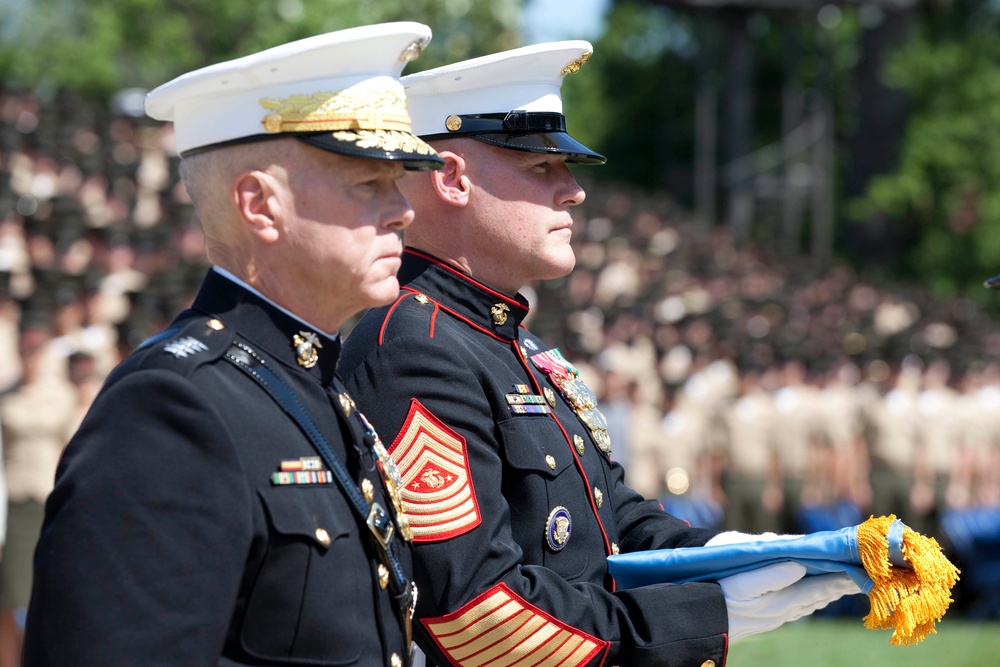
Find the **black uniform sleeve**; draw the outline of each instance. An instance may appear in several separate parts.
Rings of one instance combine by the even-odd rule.
[[[24,664],[31,667],[133,665],[207,666],[217,665],[232,615],[252,532],[247,489],[226,426],[193,382],[179,374],[158,370],[129,373],[101,393],[60,462],[55,488],[47,501],[45,522],[36,553],[33,590],[26,630]]]
[[[574,581],[572,574],[524,562],[522,550],[511,531],[511,507],[504,495],[516,492],[504,447],[504,435],[494,420],[496,398],[483,388],[488,386],[491,362],[480,348],[464,347],[460,337],[446,341],[421,336],[419,331],[369,350],[357,364],[345,369],[346,383],[382,436],[395,438],[392,448],[413,444],[412,456],[421,470],[434,459],[434,449],[463,451],[474,504],[443,506],[440,512],[451,523],[427,524],[419,512],[410,518],[415,530],[415,570],[419,591],[418,613],[425,651],[440,664],[479,664],[492,653],[528,658],[542,664],[699,666],[709,659],[721,666],[725,660],[727,621],[725,602],[717,583],[654,586],[614,593],[593,582]],[[638,526],[643,509],[638,499],[626,510],[636,542],[651,541]],[[434,495],[428,494],[427,512],[434,512]],[[420,419],[429,424],[421,434],[414,424]],[[547,527],[538,524],[538,540],[542,540]],[[673,518],[662,524],[686,527]],[[445,444],[425,444],[437,438]]]

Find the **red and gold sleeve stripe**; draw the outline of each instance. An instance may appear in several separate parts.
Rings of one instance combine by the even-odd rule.
[[[442,650],[454,664],[464,667],[574,667],[585,665],[609,646],[609,642],[600,640],[584,632],[569,626],[517,596],[506,584],[500,583],[453,613],[441,617],[422,619],[423,624]]]

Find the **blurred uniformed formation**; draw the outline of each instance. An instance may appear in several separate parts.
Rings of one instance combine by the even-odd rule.
[[[938,300],[918,288],[884,284],[842,266],[829,269],[783,260],[771,249],[736,243],[726,228],[701,231],[666,196],[640,193],[606,181],[588,184],[588,200],[574,211],[577,269],[567,278],[536,285],[531,328],[543,338],[561,341],[561,348],[597,391],[613,434],[614,456],[626,464],[631,485],[697,525],[800,530],[832,526],[889,510],[945,541],[941,518],[970,516],[1000,505],[1000,334],[993,317],[964,299]],[[0,391],[12,391],[23,375],[18,340],[24,314],[43,312],[50,323],[45,368],[76,387],[83,403],[117,360],[188,305],[206,269],[202,232],[178,177],[171,129],[121,108],[96,109],[69,95],[50,97],[0,87]],[[983,529],[962,543],[976,546],[979,534],[999,523],[987,512]]]

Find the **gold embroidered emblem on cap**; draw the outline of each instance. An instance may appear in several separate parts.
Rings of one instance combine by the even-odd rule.
[[[445,126],[448,130],[453,132],[459,130],[462,126],[462,120],[459,116],[455,115],[449,115],[446,120]]]
[[[428,40],[418,40],[413,42],[403,51],[399,57],[400,62],[407,63],[417,59],[429,42]]]
[[[403,94],[387,90],[362,90],[346,89],[341,91],[294,95],[281,99],[265,98],[258,101],[261,107],[272,112],[265,116],[262,122],[268,132],[306,132],[342,130],[395,130],[408,132],[412,129]]]
[[[593,53],[588,51],[583,54],[577,59],[567,64],[561,71],[562,75],[576,74]]]
[[[507,314],[510,310],[509,306],[505,303],[500,302],[492,306],[490,312],[492,319],[495,325],[500,326],[504,325],[508,321],[508,316]]]
[[[427,155],[436,154],[431,147],[407,132],[391,130],[359,130],[355,131],[341,131],[333,132],[332,136],[338,140],[353,143],[359,148],[375,148],[389,152],[399,151]]]
[[[207,327],[215,331],[220,331],[224,329],[224,324],[220,320],[216,319],[212,319],[207,322]]]
[[[295,348],[298,365],[311,369],[316,363],[318,359],[318,349],[322,349],[322,345],[315,333],[301,331],[293,337],[293,344]]]

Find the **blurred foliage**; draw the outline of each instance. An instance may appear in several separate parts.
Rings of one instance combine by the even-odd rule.
[[[920,279],[943,293],[953,292],[960,284],[978,284],[986,277],[1000,272],[1000,68],[1000,40],[996,39],[1000,21],[993,2],[969,2],[929,9],[909,43],[893,55],[885,71],[885,83],[906,92],[911,107],[898,167],[893,173],[873,178],[864,199],[850,203],[850,214],[860,219],[881,215],[913,225],[911,243],[901,269],[911,277]]]
[[[435,36],[430,46],[407,72],[520,46],[519,23],[526,0],[384,0],[377,2],[339,0],[0,0],[0,78],[5,86],[31,88],[41,93],[70,92],[75,105],[106,104],[119,89],[149,89],[185,71],[321,32],[381,21],[416,20],[432,26]],[[995,130],[1000,119],[1000,0],[922,0],[918,6],[909,43],[892,54],[884,73],[885,84],[905,93],[909,112],[897,167],[868,181],[863,197],[841,202],[837,207],[841,228],[891,226],[894,234],[872,234],[867,259],[889,243],[886,273],[906,276],[948,293],[1000,271],[1000,133]],[[699,56],[712,52],[713,80],[725,105],[722,65],[728,46],[724,30],[702,15],[672,9],[655,0],[610,1],[603,34],[595,40],[595,54],[579,74],[568,77],[563,88],[570,132],[610,160],[592,176],[665,190],[684,203],[691,204],[695,117],[694,92],[699,76]],[[845,175],[855,174],[845,149],[859,125],[858,65],[864,54],[864,29],[858,19],[871,5],[829,7],[819,10],[840,12],[835,25],[820,28],[816,13],[781,14],[751,13],[748,26],[755,45],[752,147],[757,148],[781,139],[781,91],[788,82],[786,59],[790,42],[799,50],[794,82],[805,91],[823,86],[832,94],[837,109],[838,191],[843,200]],[[725,155],[726,129],[719,115],[719,156]]]
[[[568,111],[568,130],[581,141],[609,158],[607,165],[601,168],[601,175],[648,187],[663,186],[666,174],[675,168],[690,169],[692,149],[694,73],[689,61],[694,46],[691,19],[668,9],[640,3],[617,3],[608,14],[604,34],[595,44],[594,55],[577,75],[567,78],[563,85],[564,106]]]
[[[339,29],[378,22],[409,20],[426,23],[434,29],[435,39],[409,72],[516,46],[522,0],[493,0],[487,4],[466,0],[381,0],[372,3],[353,0],[72,0],[6,0],[0,6],[0,76],[5,84],[76,91],[92,99],[107,99],[117,90],[127,87],[150,88],[191,69],[250,53],[285,42]]]

